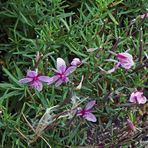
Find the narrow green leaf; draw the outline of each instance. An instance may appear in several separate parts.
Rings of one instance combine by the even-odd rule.
[[[4,67],[3,66],[3,71],[8,75],[11,80],[20,86],[20,84],[19,84],[17,79]]]
[[[118,25],[118,23],[115,18],[110,11],[107,11],[108,14],[111,20],[117,25]]]

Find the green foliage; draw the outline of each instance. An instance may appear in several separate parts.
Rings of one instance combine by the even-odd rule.
[[[65,1],[59,0],[9,0],[0,2],[0,75],[0,111],[3,111],[0,115],[0,138],[1,140],[0,147],[16,147],[24,148],[28,146],[28,139],[35,133],[28,125],[27,120],[34,127],[35,127],[47,108],[57,105],[61,106],[53,113],[57,114],[65,111],[71,108],[70,98],[75,94],[81,101],[81,105],[85,104],[88,100],[92,99],[97,100],[97,105],[95,109],[95,114],[98,120],[95,125],[76,116],[70,125],[71,119],[62,118],[53,123],[53,127],[49,127],[42,132],[42,136],[46,139],[47,142],[41,137],[28,147],[39,148],[48,147],[48,143],[54,148],[62,148],[68,146],[75,146],[98,145],[99,133],[111,129],[112,133],[110,141],[111,146],[116,146],[117,142],[116,133],[112,131],[113,127],[114,118],[124,120],[128,117],[138,126],[136,122],[138,111],[143,109],[137,107],[136,113],[132,106],[126,106],[130,94],[136,88],[147,90],[147,71],[146,67],[138,68],[147,62],[147,56],[146,58],[148,39],[147,40],[148,33],[146,30],[148,22],[145,18],[144,22],[139,16],[145,13],[148,6],[147,0],[84,0],[80,1],[66,0]],[[68,64],[75,56],[85,61],[70,78],[74,85],[64,85],[60,87],[50,86],[45,85],[44,89],[41,93],[29,89],[29,87],[17,83],[26,73],[28,69],[36,70],[36,63],[35,59],[38,52],[43,56],[37,66],[39,73],[46,74],[51,77],[53,74],[51,69],[55,68],[57,56],[63,58]],[[129,53],[133,55],[135,63],[135,68],[127,72],[123,69],[118,69],[115,73],[108,75],[103,73],[99,68],[100,67],[106,70],[110,70],[113,66],[112,62],[106,62],[110,54],[110,50],[117,53],[127,51],[125,50],[130,49]],[[74,92],[72,87],[76,87],[79,83],[83,74],[84,78],[82,89]],[[141,42],[140,29],[142,26],[142,57],[140,62],[139,57]],[[93,52],[87,52],[87,48],[99,48]],[[136,19],[132,26],[131,24],[133,19]],[[117,42],[117,48],[113,45]],[[90,137],[93,132],[94,138]]]

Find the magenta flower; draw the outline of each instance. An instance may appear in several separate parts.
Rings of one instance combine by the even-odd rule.
[[[82,63],[80,59],[78,58],[74,58],[72,62],[71,63],[72,66],[77,66],[81,64]]]
[[[117,54],[113,52],[110,52],[115,55],[116,55],[117,60],[109,59],[105,61],[112,61],[116,63],[114,67],[111,69],[107,71],[103,70],[105,69],[100,68],[101,70],[108,74],[111,74],[112,73],[120,67],[121,67],[127,70],[131,68],[134,64],[133,58],[131,54],[130,56],[130,54],[126,52]]]
[[[148,12],[147,12],[139,17],[143,18],[141,19],[148,18]]]
[[[89,121],[94,122],[96,122],[97,119],[96,119],[95,115],[91,113],[93,111],[91,110],[92,108],[96,103],[96,101],[91,101],[89,102],[88,103],[85,108],[79,108],[78,111],[77,115],[82,117]]]
[[[34,71],[28,70],[27,72],[27,76],[24,78],[20,80],[19,79],[19,83],[24,84],[28,83],[30,86],[38,90],[39,91],[41,91],[43,89],[43,85],[42,82],[44,82],[48,83],[50,79],[48,76],[42,76],[38,74]]]
[[[57,69],[54,71],[56,72],[55,76],[51,77],[49,83],[48,81],[48,85],[52,84],[52,83],[56,82],[55,87],[56,85],[56,87],[61,85],[61,84],[69,81],[69,80],[68,76],[73,72],[75,71],[77,67],[75,66],[66,67],[65,61],[61,58],[57,58],[57,67],[56,65]]]
[[[128,70],[129,69],[134,65],[132,54],[131,56],[130,54],[125,52],[126,53],[121,53],[117,54],[117,58],[119,62],[118,61],[118,65]]]
[[[136,127],[135,126],[131,120],[127,119],[127,124],[129,129],[133,131],[136,131]]]
[[[141,104],[145,104],[147,100],[148,99],[144,96],[143,91],[136,91],[132,93],[130,97],[130,100],[128,101],[135,103]]]

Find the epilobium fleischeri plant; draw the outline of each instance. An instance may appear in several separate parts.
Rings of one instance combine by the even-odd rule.
[[[57,58],[57,64],[55,72],[56,72],[55,76],[51,77],[49,83],[48,81],[48,85],[52,84],[52,83],[56,82],[55,85],[55,86],[59,86],[63,83],[65,83],[69,81],[69,80],[68,76],[75,71],[77,67],[76,64],[77,66],[77,61],[72,62],[74,63],[74,66],[72,65],[68,67],[66,65],[65,61],[61,58]]]
[[[27,72],[27,76],[20,80],[19,79],[19,83],[24,84],[28,83],[30,87],[31,86],[33,88],[34,88],[39,91],[41,91],[43,88],[43,83],[42,85],[43,82],[48,83],[50,79],[48,76],[43,76],[34,71],[28,70]]]
[[[88,102],[88,103],[85,108],[78,108],[78,111],[77,116],[83,117],[84,118],[89,121],[94,122],[98,121],[97,120],[94,114],[92,114],[92,108],[96,103],[96,101],[92,101]]]
[[[129,101],[133,103],[144,104],[146,103],[147,99],[144,95],[142,90],[140,91],[134,91],[130,96],[130,97]]]

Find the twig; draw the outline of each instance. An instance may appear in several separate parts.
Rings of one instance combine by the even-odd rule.
[[[129,143],[133,140],[135,141],[139,140],[144,136],[148,134],[148,130],[147,132],[148,128],[148,125],[147,127],[144,127],[141,132],[138,132],[132,136],[128,137],[124,140],[124,139],[121,141],[119,141],[118,145],[121,145]]]
[[[38,138],[39,137],[47,144],[49,148],[51,148],[50,144],[49,144],[45,138],[40,135],[35,135],[36,137],[33,142],[32,140],[28,143],[30,144],[36,141]],[[23,117],[27,123],[30,128],[35,132],[35,130],[26,118],[24,114],[22,112]]]
[[[140,41],[139,54],[139,62],[142,62],[142,58],[143,48],[143,35],[142,26],[140,29]]]
[[[137,72],[138,71],[145,67],[148,67],[148,59],[146,60],[145,60],[144,64],[137,66],[131,73]]]
[[[69,127],[70,125],[74,120],[78,112],[77,110],[76,112],[72,118],[71,121],[70,119],[66,125],[66,127]]]
[[[137,52],[137,48],[132,36],[129,38],[131,38],[133,45],[134,50],[135,48],[136,54]]]
[[[136,33],[138,29],[140,29],[146,18],[147,14],[147,12],[142,20],[140,25],[136,31],[132,33],[132,36]]]
[[[35,130],[29,122],[23,113],[22,114],[22,115],[29,127],[35,132]]]
[[[120,41],[120,36],[116,41],[112,48],[111,47],[110,51],[114,51],[117,47]],[[109,59],[110,58],[112,54],[110,53],[108,57],[106,58]]]
[[[28,140],[28,139],[17,127],[16,129],[21,136],[25,139]]]
[[[35,62],[34,68],[37,68],[40,62],[43,57],[43,55],[41,54],[37,55],[39,56],[37,59],[36,64]]]
[[[45,75],[49,74],[48,73],[48,58],[46,58],[45,65]]]
[[[44,137],[40,136],[48,146],[50,148],[52,147],[50,145]]]

